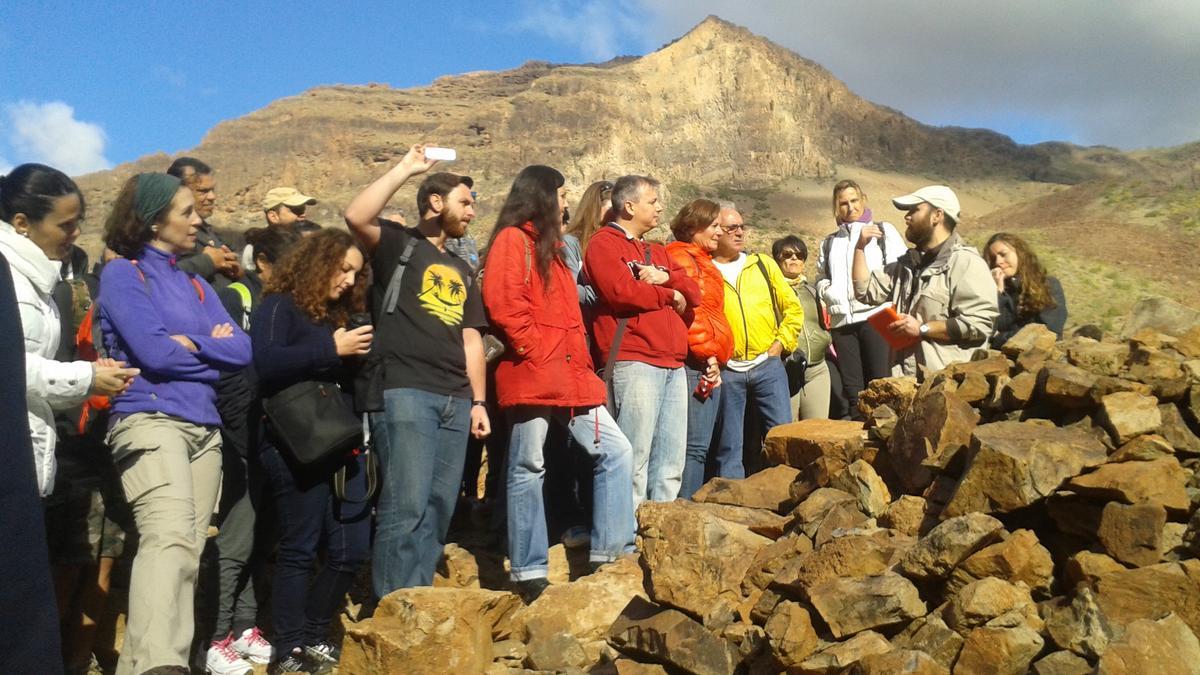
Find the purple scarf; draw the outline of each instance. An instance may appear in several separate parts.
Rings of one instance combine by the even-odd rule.
[[[872,213],[870,208],[865,208],[861,216],[854,222],[868,223],[872,222]],[[848,224],[841,221],[839,221],[839,224]]]

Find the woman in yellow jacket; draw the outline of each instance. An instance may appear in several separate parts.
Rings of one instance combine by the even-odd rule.
[[[763,435],[772,427],[792,421],[787,374],[781,357],[796,348],[797,337],[803,326],[803,309],[775,261],[769,255],[744,253],[746,228],[741,215],[732,204],[723,204],[719,217],[724,231],[713,259],[725,280],[725,313],[733,332],[733,355],[722,374],[723,387],[716,454],[717,476],[740,479],[757,468]],[[748,407],[761,423],[750,427],[755,432],[748,434],[746,422]],[[754,454],[742,459],[746,435],[750,437]]]

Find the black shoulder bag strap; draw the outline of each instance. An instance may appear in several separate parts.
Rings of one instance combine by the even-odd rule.
[[[384,313],[391,314],[395,312],[399,299],[401,284],[407,265],[414,251],[417,241],[416,237],[410,236],[393,272],[386,290],[383,301]]]
[[[629,318],[627,317],[618,319],[615,333],[605,362],[603,378],[606,390],[609,394],[607,406],[611,414],[613,411],[612,407],[611,384],[614,368]],[[644,260],[646,265],[652,265],[650,244],[643,242],[644,248]]]
[[[774,315],[777,328],[781,326],[782,320],[782,314],[779,306],[777,297],[767,269],[762,261],[761,255],[756,255],[756,263],[762,274],[767,285],[771,300]]]

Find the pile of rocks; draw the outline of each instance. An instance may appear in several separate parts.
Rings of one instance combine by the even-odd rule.
[[[570,584],[556,584],[527,608],[508,592],[466,588],[413,589],[390,595],[370,620],[347,625],[342,672],[563,672],[728,674],[733,673],[1200,673],[1200,477],[1200,326],[1174,337],[1146,329],[1121,342],[1075,337],[1059,342],[1042,326],[1029,326],[998,351],[932,375],[922,383],[899,377],[876,382],[861,397],[866,423],[812,420],[776,427],[768,436],[766,454],[774,466],[744,480],[713,479],[690,501],[644,504],[639,510],[639,553]]]

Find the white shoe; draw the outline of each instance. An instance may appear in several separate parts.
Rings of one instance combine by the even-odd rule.
[[[206,672],[212,675],[249,675],[253,673],[253,665],[242,658],[234,648],[232,635],[222,640],[212,642],[206,656]]]
[[[243,632],[241,636],[232,642],[232,648],[243,658],[254,664],[267,664],[272,660],[274,652],[272,645],[263,636],[259,628],[254,627]]]

